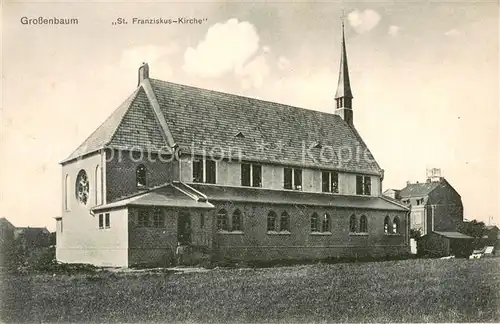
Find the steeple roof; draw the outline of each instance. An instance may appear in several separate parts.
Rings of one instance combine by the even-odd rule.
[[[342,31],[341,52],[340,69],[339,74],[338,85],[335,97],[335,99],[342,98],[353,98],[350,84],[347,57],[345,42],[344,29],[344,22],[342,19]]]

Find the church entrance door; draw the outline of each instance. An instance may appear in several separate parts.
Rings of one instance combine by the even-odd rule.
[[[191,242],[191,218],[189,213],[185,212],[180,212],[178,218],[178,227],[177,236],[178,242],[182,243],[183,244],[190,244]]]

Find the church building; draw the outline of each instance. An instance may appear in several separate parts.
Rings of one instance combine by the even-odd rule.
[[[337,90],[329,113],[301,108],[159,80],[151,78],[147,63],[139,67],[137,89],[62,163],[62,215],[57,218],[57,261],[71,263],[88,263],[100,266],[171,265],[175,259],[176,245],[189,244],[192,256],[208,257],[213,260],[253,261],[400,256],[409,254],[409,209],[403,204],[382,195],[383,170],[375,160],[355,127],[353,101],[349,77],[344,31],[342,26],[340,69]],[[388,219],[392,225],[389,231],[383,226]]]

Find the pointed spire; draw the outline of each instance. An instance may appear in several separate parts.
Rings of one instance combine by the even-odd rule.
[[[353,98],[350,85],[347,57],[345,42],[344,29],[344,17],[342,17],[342,31],[341,52],[340,67],[338,83],[338,87],[335,96],[336,101],[341,98],[347,98],[351,99]],[[348,100],[345,102],[349,102],[352,100]]]

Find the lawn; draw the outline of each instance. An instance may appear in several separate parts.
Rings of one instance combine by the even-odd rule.
[[[0,321],[5,322],[116,322],[260,322],[418,322],[500,322],[500,258],[476,260],[456,259],[447,260],[427,259],[362,263],[320,264],[259,269],[215,269],[204,273],[138,272],[111,273],[106,271],[70,275],[51,274],[13,275],[1,274],[2,300]]]

